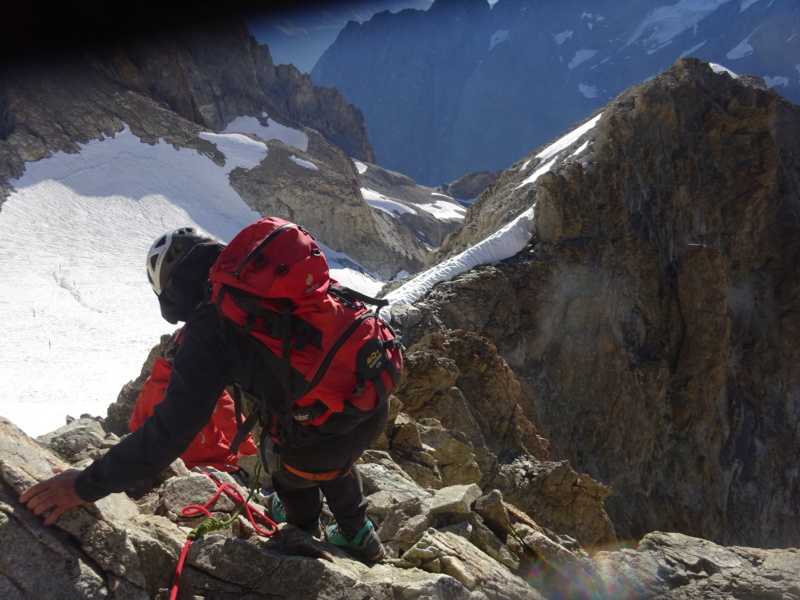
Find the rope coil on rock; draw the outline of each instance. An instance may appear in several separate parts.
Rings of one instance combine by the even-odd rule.
[[[182,509],[182,515],[191,517],[203,514],[207,517],[201,524],[193,529],[188,535],[180,556],[173,581],[170,600],[176,600],[178,592],[178,585],[191,543],[206,534],[220,529],[232,523],[244,512],[251,524],[259,535],[269,537],[277,533],[277,524],[262,512],[252,507],[249,503],[258,486],[261,465],[259,461],[254,471],[253,480],[246,500],[236,487],[228,483],[221,483],[208,472],[204,472],[219,488],[209,501],[202,505],[188,505]],[[224,493],[235,502],[239,503],[239,507],[229,520],[220,520],[213,517],[209,509],[223,493]],[[257,522],[257,520],[268,528],[263,530]]]

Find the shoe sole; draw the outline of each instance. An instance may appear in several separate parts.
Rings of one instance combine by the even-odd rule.
[[[368,557],[361,554],[355,549],[348,548],[331,544],[335,547],[345,551],[350,555],[359,560],[372,563],[381,561],[385,556],[385,551],[381,550],[378,554],[372,557]]]
[[[360,561],[372,563],[381,561],[385,556],[385,549],[373,529],[368,535],[373,537],[372,542],[377,542],[378,548],[377,552],[372,555],[366,555],[365,552],[366,548],[362,548],[350,545],[339,545],[333,542],[328,536],[328,531],[326,531],[325,541],[326,541],[333,546],[339,548]]]

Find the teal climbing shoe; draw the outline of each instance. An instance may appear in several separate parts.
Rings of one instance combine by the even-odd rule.
[[[381,560],[386,555],[382,544],[371,521],[367,521],[366,525],[360,530],[350,539],[342,532],[338,525],[329,526],[326,531],[326,535],[327,541],[333,545],[341,548],[360,559],[369,562],[376,562]]]
[[[264,498],[264,504],[268,515],[276,524],[287,523],[287,518],[285,509],[277,493],[274,492]],[[320,520],[317,518],[315,522],[303,530],[316,538],[321,538],[322,534]]]
[[[275,492],[274,492],[264,498],[264,504],[267,511],[267,515],[277,524],[283,523],[287,522],[286,512],[280,499]]]

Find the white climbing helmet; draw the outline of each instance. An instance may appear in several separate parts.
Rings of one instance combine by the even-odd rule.
[[[147,256],[146,265],[148,280],[155,293],[160,295],[173,273],[176,267],[195,245],[208,241],[208,236],[204,235],[198,230],[192,227],[182,227],[161,236],[152,244]]]

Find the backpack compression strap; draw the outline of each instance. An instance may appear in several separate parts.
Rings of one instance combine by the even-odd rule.
[[[249,416],[242,422],[242,399],[243,389],[237,384],[233,384],[233,392],[234,407],[237,427],[237,431],[230,445],[230,452],[234,455],[238,454],[238,449],[245,438],[252,430],[260,417],[260,413],[255,405],[251,406]]]
[[[287,408],[282,425],[284,431],[280,437],[285,440],[289,439],[293,425],[293,418],[291,408],[292,395],[291,370],[291,315],[293,307],[290,299],[282,299],[281,304],[282,334],[282,357],[281,384],[283,388]],[[237,432],[231,444],[231,452],[235,454],[247,434],[252,430],[260,416],[258,410],[252,410],[245,421],[241,421],[241,389],[237,384],[234,388],[234,399],[237,427]]]
[[[379,309],[389,305],[389,301],[385,299],[379,299],[362,293],[347,287],[339,284],[329,286],[329,290],[344,300],[357,300],[365,304],[369,304],[375,306]]]
[[[294,424],[291,407],[292,398],[291,371],[291,319],[293,306],[291,300],[287,299],[281,299],[282,331],[282,356],[283,366],[281,374],[281,381],[284,392],[285,411],[283,427],[284,431],[281,437],[284,441],[290,439],[292,429]]]

